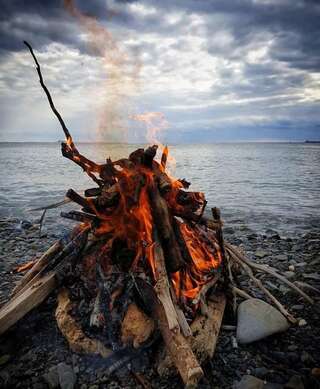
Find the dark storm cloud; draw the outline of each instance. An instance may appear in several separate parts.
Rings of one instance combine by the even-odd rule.
[[[221,55],[231,58],[241,57],[249,44],[259,38],[264,34],[271,34],[274,39],[269,55],[276,60],[285,62],[295,68],[313,70],[320,70],[320,4],[317,0],[301,1],[258,1],[240,0],[214,1],[200,0],[196,1],[186,0],[173,2],[166,0],[159,2],[154,0],[138,2],[128,1],[116,1],[117,7],[116,12],[112,6],[108,7],[107,2],[101,0],[89,1],[82,0],[75,2],[81,11],[102,20],[121,25],[127,28],[142,32],[148,31],[166,35],[173,34],[175,29],[180,26],[166,24],[161,17],[174,11],[181,11],[187,14],[196,13],[203,15],[206,21],[208,51],[214,55]],[[62,0],[51,0],[47,1],[35,0],[24,1],[20,0],[7,1],[0,0],[0,51],[14,51],[22,49],[21,41],[26,38],[32,39],[36,46],[42,46],[52,41],[63,43],[85,50],[84,46],[79,39],[79,31],[76,23],[64,9]],[[133,3],[154,6],[158,12],[152,15],[146,15],[139,17],[128,10],[127,5]],[[212,39],[218,31],[225,31],[230,33],[233,39],[232,43],[225,49],[212,43]],[[179,23],[183,24],[183,18]]]
[[[153,96],[141,94],[147,103],[140,103],[140,107],[147,106],[149,110],[163,109],[176,128],[186,128],[189,132],[183,133],[193,140],[192,130],[196,134],[207,134],[210,128],[226,130],[226,136],[237,128],[258,128],[266,133],[266,126],[274,128],[268,133],[273,136],[277,132],[292,133],[294,126],[299,126],[304,131],[319,131],[318,96],[316,84],[320,70],[320,0],[315,0],[156,0],[75,0],[76,5],[84,13],[94,17],[107,26],[120,44],[128,40],[126,48],[142,58],[141,62],[149,74],[146,82],[154,86]],[[49,43],[59,43],[79,51],[77,59],[70,58],[77,66],[77,79],[73,73],[74,82],[66,73],[60,91],[69,91],[77,87],[71,83],[82,83],[86,69],[92,69],[93,61],[81,70],[77,64],[88,54],[93,55],[88,48],[80,23],[64,9],[63,0],[0,0],[0,63],[15,53],[26,50],[21,41],[29,40],[35,49],[47,53]],[[16,85],[21,75],[12,71],[12,75],[3,75],[3,88]],[[55,82],[54,73],[58,67],[54,64],[49,74],[53,74],[51,82],[59,88],[62,76]],[[183,76],[178,88],[170,90],[170,79],[174,85],[182,72]],[[16,67],[21,73],[24,66],[21,62]],[[62,48],[67,55],[68,49]]]

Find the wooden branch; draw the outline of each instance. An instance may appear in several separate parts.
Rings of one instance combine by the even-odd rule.
[[[216,207],[215,207],[211,209],[213,218],[214,220],[219,226],[216,231],[216,235],[218,242],[219,243],[223,259],[225,258],[225,254],[224,243],[222,228],[221,215],[220,209]]]
[[[168,324],[169,330],[179,330],[179,326],[177,314],[171,298],[169,282],[165,264],[164,254],[156,233],[155,232],[154,254],[155,276],[155,282],[154,289],[157,296],[163,307]]]
[[[68,212],[61,212],[60,215],[61,217],[72,220],[80,222],[85,222],[89,223],[93,222],[97,223],[99,220],[99,218],[92,214],[82,212],[78,211],[70,211]]]
[[[90,188],[85,190],[84,193],[85,197],[95,197],[101,195],[101,189],[102,191],[101,187],[97,187],[99,188]]]
[[[66,266],[78,257],[86,241],[89,227],[86,227],[72,240],[61,250],[60,246],[54,245],[49,252],[46,253],[46,256],[41,257],[37,264],[35,265],[35,269],[31,269],[33,277],[26,283],[22,286],[19,285],[19,289],[15,293],[10,301],[0,309],[0,335],[4,332],[34,308],[41,304],[58,285],[61,280],[66,276]]]
[[[193,336],[187,339],[189,342],[193,351],[197,357],[200,363],[203,363],[204,361],[213,357],[216,346],[226,304],[226,296],[220,293],[212,296],[211,300],[207,304],[208,314],[204,315],[198,314],[198,315],[191,325],[191,329]],[[162,376],[169,375],[174,365],[171,357],[169,353],[165,353],[161,360],[158,361],[158,373]]]
[[[166,166],[168,155],[169,149],[168,151],[168,146],[166,145],[163,150],[161,160],[161,166],[163,170],[163,172],[166,168]]]
[[[31,46],[27,41],[24,41],[24,43],[28,48],[33,58],[36,65],[36,69],[39,77],[39,80],[40,84],[44,91],[46,95],[51,109],[57,118],[61,126],[67,140],[70,140],[72,145],[73,145],[72,138],[69,131],[66,126],[60,114],[57,110],[54,104],[51,96],[49,91],[44,83],[42,75],[41,70],[40,64],[39,64]]]
[[[249,277],[254,283],[267,297],[278,309],[291,323],[295,324],[297,321],[286,309],[272,294],[262,283],[259,279],[257,279],[253,273],[252,269],[245,263],[240,259],[228,248],[227,249],[227,250],[229,254],[232,259],[239,263],[239,264],[244,270],[248,275]]]
[[[36,70],[38,74],[40,84],[45,93],[49,103],[50,107],[54,114],[57,118],[61,126],[66,138],[67,144],[63,144],[66,146],[62,146],[62,155],[72,160],[82,167],[93,180],[97,183],[100,183],[97,179],[92,173],[92,171],[100,172],[100,166],[89,160],[80,154],[76,148],[70,133],[63,120],[62,117],[56,108],[54,104],[50,93],[44,82],[42,74],[40,65],[36,57],[30,44],[26,41],[23,42],[28,48],[31,54],[36,65]]]
[[[245,299],[249,299],[253,298],[252,296],[245,291],[235,286],[232,286],[230,287],[232,292],[236,294]]]
[[[144,151],[143,164],[146,166],[150,168],[152,168],[152,166],[153,160],[157,152],[158,146],[156,145],[154,145],[149,147]]]
[[[176,239],[171,222],[168,208],[167,204],[165,200],[160,194],[158,187],[154,181],[149,187],[149,195],[154,224],[155,224],[159,233],[161,244],[163,248],[166,260],[166,264],[168,272],[176,272],[184,266],[184,262],[178,245]]]
[[[38,306],[48,297],[51,292],[55,289],[56,285],[55,272],[50,272],[52,273],[47,274],[40,279],[20,294],[15,297],[2,307],[0,311],[0,335],[2,334],[34,308]]]
[[[63,246],[61,239],[52,245],[37,261],[31,269],[24,276],[21,280],[19,280],[14,289],[11,296],[13,297],[14,296],[19,292],[41,271],[58,252],[62,250]]]
[[[174,215],[180,217],[187,222],[194,222],[194,223],[202,225],[210,229],[215,231],[222,226],[222,222],[217,222],[213,220],[206,217],[200,215],[200,216],[192,212],[179,209],[172,209],[173,216]]]
[[[313,299],[304,292],[296,285],[283,276],[279,274],[273,269],[267,266],[253,262],[248,259],[238,250],[233,246],[227,242],[226,247],[248,266],[255,269],[269,274],[278,279],[294,290],[299,294],[307,301],[311,304],[313,304],[314,303]]]
[[[161,304],[154,304],[153,311],[154,316],[157,321],[160,330],[167,350],[183,381],[186,388],[196,388],[199,381],[204,373],[188,342],[182,333],[170,330],[168,324],[164,308]]]
[[[320,289],[317,288],[305,282],[297,281],[295,281],[294,284],[300,288],[309,290],[315,293],[320,294]]]
[[[93,162],[87,159],[82,155],[81,155],[75,147],[74,145],[72,149],[67,143],[62,142],[61,145],[61,152],[64,157],[71,160],[72,161],[82,168],[95,183],[100,186],[102,185],[102,180],[99,180],[92,172],[92,171],[96,172],[100,172],[100,170],[101,166],[96,164]]]
[[[69,189],[66,194],[66,196],[74,202],[78,204],[82,207],[88,210],[92,210],[92,207],[89,201],[90,200],[88,200],[80,195],[72,189]]]
[[[172,283],[171,282],[170,289],[170,293],[173,304],[177,315],[177,319],[181,330],[183,334],[186,338],[192,335],[192,332],[190,327],[184,314],[182,309],[179,307],[177,299]]]

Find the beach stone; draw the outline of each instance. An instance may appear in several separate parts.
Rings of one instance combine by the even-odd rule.
[[[284,275],[287,279],[293,279],[291,278],[295,277],[295,273],[292,271],[286,271],[285,270]]]
[[[287,389],[304,389],[304,385],[302,380],[300,376],[296,375],[292,376],[288,382],[288,383],[285,384],[284,388]]]
[[[75,387],[76,377],[73,370],[71,366],[68,365],[63,362],[60,362],[57,367],[59,379],[59,382],[61,389],[72,389]]]
[[[285,254],[279,254],[275,256],[274,255],[274,259],[278,260],[279,261],[286,261],[288,258],[289,257]]]
[[[264,381],[251,375],[244,375],[239,382],[234,383],[233,388],[234,389],[263,389],[264,387]]]
[[[269,372],[269,370],[265,367],[259,367],[255,368],[252,372],[254,375],[254,376],[259,378],[261,379],[264,379],[267,375]]]
[[[261,300],[257,299],[248,299],[240,304],[238,308],[237,338],[237,341],[242,344],[250,343],[264,338],[276,333],[285,331],[289,328],[289,324],[285,317],[277,310],[272,306]]]
[[[22,220],[24,221],[21,221],[21,228],[24,229],[28,229],[32,227],[33,225],[30,221],[26,220]]]
[[[263,258],[267,256],[269,254],[265,251],[261,250],[258,250],[255,252],[255,256],[259,258]]]

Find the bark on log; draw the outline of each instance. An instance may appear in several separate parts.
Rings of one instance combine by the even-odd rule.
[[[187,222],[194,222],[194,223],[202,225],[210,229],[215,231],[223,225],[221,221],[219,222],[215,221],[204,216],[198,215],[194,213],[187,210],[176,209],[172,209],[173,216],[174,215],[180,217]]]
[[[165,261],[162,248],[156,235],[154,249],[155,274],[156,282],[154,288],[156,294],[163,307],[169,328],[170,330],[174,330],[179,331],[179,324],[177,314],[172,299],[171,300],[170,287],[168,277],[165,264]]]
[[[176,239],[171,222],[168,208],[167,204],[165,200],[160,194],[158,187],[154,181],[152,186],[150,184],[149,195],[153,217],[154,224],[155,224],[159,233],[161,244],[163,248],[166,260],[166,267],[169,272],[176,272],[184,266],[184,262],[178,245]]]
[[[158,240],[157,235],[157,231],[155,231],[155,241],[154,252],[156,275],[156,282],[154,289],[159,300],[153,302],[152,307],[153,317],[156,319],[164,341],[174,363],[184,383],[186,388],[192,388],[196,387],[198,382],[203,375],[203,372],[185,337],[180,331],[177,314],[171,298],[170,287],[166,270],[164,257],[161,245]]]
[[[171,331],[169,328],[164,310],[162,304],[155,304],[153,311],[163,338],[167,351],[168,349],[169,354],[183,381],[186,388],[196,388],[200,380],[204,373],[187,340],[182,333]]]
[[[91,205],[89,201],[85,198],[80,195],[72,189],[69,189],[66,194],[66,196],[74,202],[78,204],[85,209],[91,211],[93,210]]]
[[[61,212],[60,215],[61,217],[76,221],[81,222],[96,222],[96,223],[100,220],[95,215],[77,211],[71,211],[69,212]]]
[[[84,193],[85,197],[95,197],[100,195],[101,194],[101,190],[100,186],[99,188],[95,187],[97,188],[90,188],[85,190]]]
[[[213,296],[207,304],[208,315],[204,315],[198,314],[198,315],[191,325],[191,329],[193,336],[187,339],[189,342],[193,351],[196,355],[200,363],[202,363],[207,359],[213,357],[216,346],[226,303],[226,298],[224,294],[218,294]],[[167,376],[174,372],[174,363],[169,353],[165,351],[160,357],[161,358],[158,362],[158,373],[162,376]]]

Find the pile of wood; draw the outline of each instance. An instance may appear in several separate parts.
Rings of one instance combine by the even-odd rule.
[[[224,250],[218,209],[213,210],[213,220],[202,217],[206,202],[203,194],[186,191],[189,184],[184,180],[174,180],[166,173],[167,147],[163,151],[160,163],[155,160],[157,146],[135,150],[128,158],[112,162],[109,158],[105,164],[97,164],[87,159],[77,151],[71,139],[67,137],[67,142],[62,144],[62,154],[79,165],[94,179],[97,186],[84,191],[84,196],[71,189],[67,191],[66,197],[81,207],[80,211],[61,212],[62,216],[80,222],[69,235],[55,243],[34,265],[14,289],[11,304],[7,305],[5,315],[6,321],[0,331],[5,330],[26,313],[45,299],[54,290],[58,292],[57,324],[74,351],[94,353],[104,356],[128,346],[135,348],[143,347],[159,329],[165,345],[165,351],[160,369],[165,370],[173,363],[187,387],[195,385],[203,374],[198,357],[202,361],[213,353],[225,305],[225,297],[217,287],[222,276]],[[90,310],[89,323],[100,335],[100,340],[87,336],[80,324],[80,316],[74,315],[75,295],[80,293],[87,295],[86,303]]]
[[[265,266],[252,263],[238,249],[223,241],[221,214],[217,208],[212,208],[212,218],[203,217],[206,203],[204,193],[187,191],[190,185],[185,179],[175,180],[166,171],[168,149],[164,147],[160,160],[156,161],[157,146],[136,150],[127,157],[114,162],[108,158],[105,163],[97,164],[79,153],[65,124],[55,107],[49,92],[44,83],[39,65],[30,45],[26,43],[36,63],[40,81],[53,111],[59,120],[66,137],[66,142],[62,144],[62,155],[80,166],[92,179],[96,185],[80,194],[71,189],[67,191],[66,198],[80,206],[80,210],[60,213],[62,217],[79,222],[72,231],[57,242],[38,259],[13,290],[12,299],[0,310],[0,335],[31,310],[45,300],[54,290],[57,294],[56,320],[59,328],[74,352],[95,354],[107,360],[115,354],[125,350],[127,356],[134,355],[134,351],[152,346],[157,335],[161,334],[162,350],[156,359],[156,368],[160,374],[166,374],[174,365],[186,387],[195,387],[203,374],[201,363],[213,355],[226,303],[225,293],[229,290],[236,297],[250,298],[250,294],[238,288],[234,280],[234,273],[241,268],[292,323],[296,321],[281,304],[263,285],[253,271],[267,272],[284,282],[310,302],[310,297],[274,270]]]

